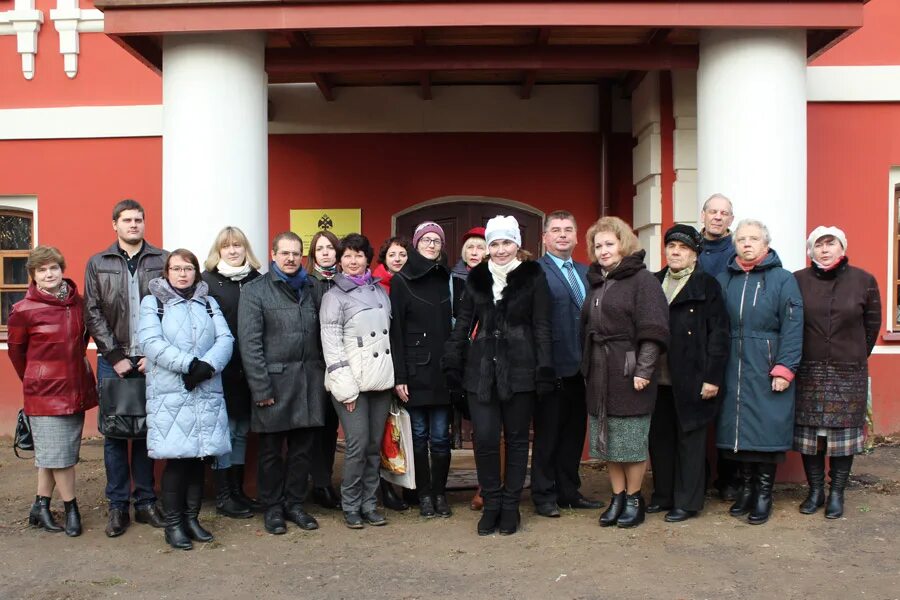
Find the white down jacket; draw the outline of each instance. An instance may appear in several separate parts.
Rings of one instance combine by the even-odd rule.
[[[337,401],[344,403],[355,401],[360,392],[385,390],[394,387],[394,374],[392,358],[390,354],[390,301],[382,287],[374,280],[370,284],[358,285],[343,275],[338,273],[334,278],[334,285],[323,297],[320,310],[321,340],[326,367],[325,386]]]
[[[219,456],[231,452],[230,435],[221,379],[221,372],[231,357],[234,339],[216,301],[208,296],[208,285],[200,281],[190,301],[177,294],[162,277],[149,282],[150,294],[142,299],[138,334],[141,348],[147,360],[146,376],[147,444],[149,457],[156,459]],[[182,378],[195,357],[215,368],[215,375],[189,392],[185,388]],[[159,313],[157,298],[164,304],[163,314]]]

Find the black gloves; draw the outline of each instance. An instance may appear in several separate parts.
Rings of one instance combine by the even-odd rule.
[[[444,372],[445,381],[449,390],[461,392],[463,389],[463,381],[462,372],[456,369],[446,369]]]
[[[215,375],[215,370],[211,365],[196,358],[190,364],[188,373],[182,375],[183,382],[186,390],[191,391],[197,387],[201,383],[211,378]]]

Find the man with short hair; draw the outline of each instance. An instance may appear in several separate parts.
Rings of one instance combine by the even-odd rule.
[[[732,234],[730,227],[734,220],[733,205],[729,198],[719,193],[715,193],[704,202],[700,215],[701,231],[704,239],[701,252],[698,257],[698,261],[704,271],[714,277],[726,270],[728,262],[735,256]]]
[[[325,367],[321,348],[318,303],[314,288],[301,264],[303,242],[294,232],[284,232],[275,237],[272,244],[272,260],[268,273],[244,285],[240,296],[238,316],[238,336],[240,351],[252,398],[251,429],[259,435],[258,474],[258,498],[265,507],[264,528],[271,534],[286,534],[285,517],[306,530],[318,529],[318,522],[302,508],[307,492],[314,443],[325,422]]]
[[[127,376],[135,372],[144,373],[145,359],[141,354],[137,334],[141,299],[149,294],[148,285],[151,280],[162,275],[168,253],[144,241],[144,209],[136,200],[127,199],[115,204],[112,215],[112,225],[118,240],[107,249],[91,257],[86,265],[84,295],[86,325],[98,348],[97,378],[99,383],[106,378]],[[135,521],[164,528],[164,522],[156,507],[153,466],[154,462],[147,454],[146,438],[132,438],[129,464],[129,440],[106,437],[104,441],[104,459],[107,481],[106,494],[109,504],[108,523],[105,532],[108,537],[116,537],[124,533],[130,523],[129,508],[130,496],[134,503]]]
[[[533,412],[534,438],[531,481],[532,497],[539,515],[547,517],[560,517],[559,507],[587,509],[600,508],[603,503],[585,499],[580,493],[579,468],[584,445],[587,420],[584,379],[580,370],[582,347],[579,331],[582,305],[587,293],[587,266],[572,260],[572,254],[577,242],[577,228],[575,218],[570,212],[561,210],[549,213],[544,220],[543,238],[546,254],[537,261],[544,269],[553,301],[552,321],[554,366],[557,378],[555,392],[551,400],[538,401]]]
[[[700,217],[703,238],[702,249],[698,256],[698,261],[703,271],[714,277],[726,271],[728,264],[736,254],[730,227],[734,220],[733,204],[729,198],[719,192],[711,196],[704,202]],[[715,483],[721,499],[729,501],[735,500],[742,485],[737,462],[719,456],[717,467],[717,477]]]

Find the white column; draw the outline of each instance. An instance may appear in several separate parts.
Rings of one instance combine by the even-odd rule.
[[[633,201],[633,217],[632,225],[646,253],[645,264],[653,271],[661,269],[660,250],[661,246],[662,200],[661,174],[662,172],[661,141],[660,82],[659,71],[650,71],[632,94],[632,134],[637,141],[632,151],[633,182],[636,192]]]
[[[268,179],[267,78],[264,68],[264,33],[230,33],[205,35],[168,35],[163,43],[163,243],[166,249],[189,248],[203,263],[218,231],[226,225],[238,226],[246,233],[255,253],[265,265],[268,257]]]
[[[798,269],[805,265],[807,163],[806,108],[806,32],[801,30],[710,30],[701,32],[697,93],[698,115],[698,202],[715,193],[723,193],[734,201],[736,219],[753,218],[763,221],[772,233],[772,245],[788,270]]]

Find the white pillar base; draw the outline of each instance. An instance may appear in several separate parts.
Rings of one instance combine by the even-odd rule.
[[[806,33],[801,30],[709,30],[701,32],[698,78],[698,199],[700,203],[714,193],[723,193],[734,201],[736,219],[753,218],[763,221],[772,233],[772,244],[787,269],[796,270],[805,266],[807,167],[806,109]]]
[[[203,263],[218,231],[229,225],[240,227],[248,237],[256,255],[266,264],[268,255],[268,171],[267,78],[264,68],[265,36],[261,33],[229,33],[204,35],[168,35],[163,44],[163,244],[168,249],[189,248]]]

